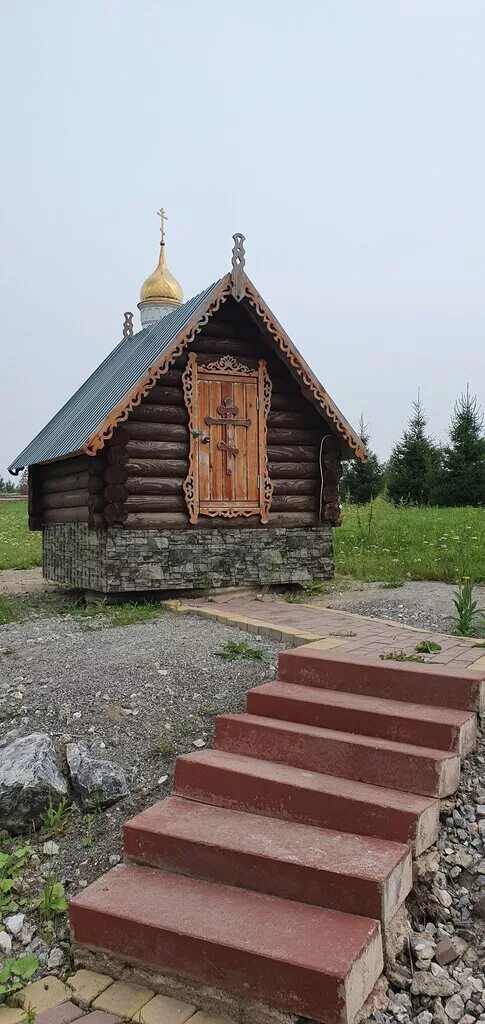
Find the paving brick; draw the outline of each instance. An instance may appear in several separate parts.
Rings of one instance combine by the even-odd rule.
[[[111,1013],[108,1013],[100,1010],[96,1010],[87,1014],[85,1017],[86,1021],[89,1021],[89,1024],[119,1024],[122,1018]]]
[[[214,1016],[201,1011],[199,1011],[191,1020],[191,1024],[235,1024],[234,1020],[227,1017]]]
[[[21,1008],[14,1007],[0,1006],[0,1024],[19,1024],[19,1022],[25,1019],[25,1011]]]
[[[71,1001],[63,1003],[36,1016],[35,1024],[69,1024],[84,1015],[82,1008]]]
[[[70,1000],[71,994],[71,990],[57,978],[53,976],[48,976],[26,986],[19,995],[19,999],[25,1008],[31,1007],[39,1015],[44,1012]]]
[[[117,981],[98,996],[93,1004],[94,1008],[116,1014],[126,1019],[132,1019],[152,999],[155,993],[150,990],[137,986]]]
[[[73,992],[73,999],[84,1007],[88,1006],[104,991],[113,983],[113,979],[106,975],[84,969],[80,969],[72,976],[68,978],[67,983]]]
[[[197,1008],[194,1006],[174,998],[167,997],[162,995],[157,995],[145,1005],[137,1016],[137,1024],[186,1024],[187,1021],[194,1019]]]

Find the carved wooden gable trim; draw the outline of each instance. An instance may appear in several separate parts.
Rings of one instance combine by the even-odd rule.
[[[288,336],[244,272],[238,257],[238,266],[233,269],[233,275],[227,274],[215,287],[208,298],[206,308],[189,322],[176,336],[168,347],[131,390],[116,406],[87,441],[82,451],[93,457],[112,436],[117,425],[127,419],[129,414],[157,383],[161,376],[168,371],[174,362],[192,342],[197,334],[231,294],[239,301],[247,300],[257,318],[261,319],[277,347],[301,381],[304,389],[334,427],[336,432],[360,460],[365,461],[366,457],[361,439],[353,430],[293,345]]]
[[[272,495],[272,485],[268,477],[267,456],[267,421],[271,400],[271,383],[264,360],[259,361],[258,368],[254,370],[228,355],[203,366],[198,366],[196,353],[191,353],[182,377],[185,401],[189,414],[190,447],[189,452],[189,472],[184,484],[184,493],[191,523],[196,524],[201,516],[230,518],[260,516],[261,523],[267,523]]]

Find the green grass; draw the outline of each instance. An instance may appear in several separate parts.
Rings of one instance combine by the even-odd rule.
[[[144,603],[128,602],[110,605],[100,602],[92,606],[85,607],[81,606],[72,609],[72,613],[78,615],[82,623],[82,628],[89,630],[95,630],[119,627],[148,622],[163,615],[165,611],[165,606],[163,602],[148,601]]]
[[[343,526],[334,531],[336,568],[338,574],[361,580],[398,584],[407,580],[431,580],[455,583],[467,575],[479,584],[485,582],[485,508],[421,508],[394,506],[380,498],[367,506],[358,506],[347,503],[343,510]]]
[[[39,566],[41,562],[41,532],[29,532],[27,514],[27,501],[1,501],[0,506],[0,570],[13,568],[24,569]]]

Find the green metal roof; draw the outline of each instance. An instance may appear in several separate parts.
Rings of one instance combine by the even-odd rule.
[[[217,282],[172,311],[151,327],[143,329],[132,337],[119,343],[85,382],[9,466],[9,471],[15,474],[26,466],[62,458],[80,451],[97,428],[115,407],[131,390],[170,344],[184,326],[203,306]]]

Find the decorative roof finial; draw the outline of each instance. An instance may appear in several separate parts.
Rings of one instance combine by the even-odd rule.
[[[133,336],[133,318],[134,314],[128,311],[124,313],[123,334],[123,340],[127,340]]]
[[[161,207],[157,214],[160,218],[161,223],[160,226],[161,241],[160,244],[163,245],[165,244],[165,228],[164,223],[168,218],[163,207]]]
[[[245,236],[240,233],[236,233],[232,236],[235,244],[232,250],[232,269],[231,273],[232,287],[231,291],[233,296],[236,301],[241,301],[245,294],[245,251],[244,246]]]

